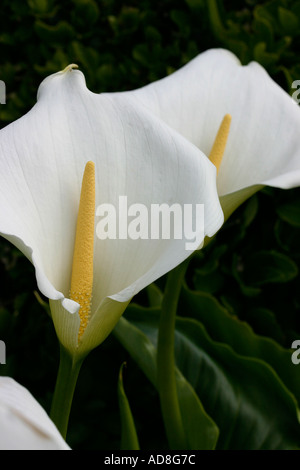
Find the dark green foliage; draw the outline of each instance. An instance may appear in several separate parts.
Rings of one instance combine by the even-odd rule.
[[[206,411],[219,427],[220,435],[217,448],[291,448],[300,445],[299,432],[296,422],[296,409],[300,399],[300,367],[290,361],[292,341],[300,337],[300,195],[298,189],[286,191],[267,188],[251,198],[233,214],[211,244],[204,250],[195,254],[189,266],[179,306],[176,348],[178,367],[195,388]],[[0,105],[0,127],[4,126],[21,116],[35,104],[38,87],[42,79],[72,63],[77,63],[86,76],[88,87],[95,92],[130,90],[139,87],[169,74],[209,47],[230,48],[244,64],[254,60],[260,62],[274,79],[289,93],[293,93],[292,82],[300,78],[300,1],[284,0],[261,1],[175,0],[130,0],[123,2],[116,0],[13,0],[3,0],[1,4],[0,27],[0,79],[7,83],[6,105]],[[125,390],[135,421],[141,449],[167,448],[156,390],[125,348],[112,334],[101,347],[91,353],[83,366],[75,394],[69,429],[68,443],[75,449],[117,449],[120,445],[120,422],[117,393],[118,373],[122,362],[127,361]],[[51,320],[35,296],[36,282],[32,266],[17,250],[2,239],[0,246],[0,337],[7,345],[7,365],[0,365],[0,374],[12,376],[29,389],[49,412],[58,364],[58,346]],[[165,279],[161,279],[146,292],[142,292],[134,300],[140,307],[159,306]],[[155,315],[148,320],[143,314],[139,325],[131,307],[126,317],[150,336],[156,321]],[[195,358],[191,354],[193,342],[197,342]],[[257,436],[250,430],[253,423],[257,424]],[[235,429],[229,427],[235,418]]]

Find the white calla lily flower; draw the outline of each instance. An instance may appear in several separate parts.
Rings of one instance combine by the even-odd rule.
[[[8,377],[0,377],[0,450],[71,450],[62,437],[54,424],[50,419],[45,411],[28,390],[13,379]]]
[[[215,135],[224,116],[230,113],[232,120],[226,148],[218,173],[217,182],[219,196],[226,218],[248,197],[265,185],[286,189],[299,186],[300,180],[300,142],[299,138],[300,120],[300,110],[295,101],[271,79],[262,66],[255,62],[243,67],[237,57],[229,51],[221,49],[211,49],[198,56],[182,68],[171,75],[137,90],[124,93],[144,106],[208,155]]]
[[[110,94],[97,95],[87,89],[83,74],[72,65],[63,70],[46,78],[39,87],[37,104],[23,117],[0,131],[0,233],[20,249],[34,265],[39,289],[50,301],[51,314],[59,340],[66,350],[74,357],[81,358],[103,341],[112,330],[133,296],[146,286],[176,266],[189,256],[190,252],[186,250],[186,239],[132,239],[128,238],[100,239],[97,230],[97,208],[102,204],[108,204],[118,208],[119,196],[126,196],[128,205],[141,204],[150,210],[152,204],[178,204],[182,207],[186,204],[204,204],[204,217],[205,225],[200,244],[206,236],[212,237],[222,224],[224,219],[216,190],[216,168],[198,148],[129,96]],[[118,223],[123,226],[127,216],[124,206],[119,213]],[[77,218],[82,220],[78,230],[79,244],[74,253]],[[78,217],[80,196],[83,200],[82,217]],[[83,173],[87,164],[87,175],[83,181]],[[81,319],[81,312],[88,316]],[[75,280],[71,287],[72,275]]]

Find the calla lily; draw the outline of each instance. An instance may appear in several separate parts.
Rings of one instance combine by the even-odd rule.
[[[300,182],[300,142],[299,138],[300,120],[300,110],[295,101],[271,79],[262,66],[255,62],[243,67],[237,57],[229,51],[221,49],[213,49],[202,53],[182,68],[169,76],[140,89],[125,93],[165,122],[208,155],[221,121],[226,114],[230,114],[232,119],[226,147],[217,178],[218,193],[226,218],[248,197],[265,185],[286,189],[298,186]]]
[[[45,411],[25,387],[22,386],[10,377],[0,377],[0,450],[68,450],[70,449]]]
[[[223,223],[223,216],[216,189],[216,168],[198,148],[129,96],[123,94],[99,95],[87,90],[83,74],[71,65],[64,70],[48,77],[40,84],[37,103],[25,116],[0,131],[0,233],[20,249],[34,265],[39,289],[50,301],[51,314],[59,340],[72,357],[81,358],[103,341],[112,330],[133,296],[143,288],[182,262],[190,254],[185,248],[186,239],[100,239],[97,235],[97,207],[102,204],[110,204],[117,208],[120,195],[125,195],[129,205],[138,203],[150,208],[151,204],[204,204],[205,218],[204,236],[213,236]],[[126,215],[121,210],[119,224],[123,223]],[[84,168],[87,174],[83,179]]]

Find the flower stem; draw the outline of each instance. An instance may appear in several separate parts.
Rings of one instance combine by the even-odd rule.
[[[56,384],[50,413],[50,417],[57,427],[64,439],[66,439],[67,432],[70,412],[74,393],[80,369],[84,358],[74,359],[61,345],[60,350],[60,361]]]
[[[186,261],[169,273],[168,276],[162,306],[159,328],[157,354],[157,371],[158,387],[163,417],[167,436],[171,449],[177,450],[186,448],[186,442],[177,392],[176,383],[176,369],[174,353],[175,331],[175,326],[177,306],[183,279],[187,268],[188,262]]]

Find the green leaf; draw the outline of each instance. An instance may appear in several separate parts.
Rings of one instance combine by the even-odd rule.
[[[39,20],[37,20],[34,26],[36,32],[40,38],[44,41],[48,43],[57,44],[69,41],[71,39],[75,36],[75,32],[71,25],[70,25],[65,21],[59,21],[56,25],[52,26],[45,23]]]
[[[217,448],[230,449],[297,449],[299,445],[300,431],[298,416],[299,412],[296,401],[292,395],[269,366],[260,360],[242,357],[233,352],[228,346],[214,342],[209,338],[201,324],[191,320],[179,321],[178,328],[181,354],[178,358],[179,367],[187,370],[187,377],[190,381],[194,375],[191,371],[191,367],[207,372],[204,377],[198,374],[195,387],[207,410],[219,426],[221,431]],[[196,347],[199,351],[197,356],[193,351]]]
[[[148,63],[149,57],[149,50],[146,44],[142,43],[144,44],[139,44],[134,47],[132,53],[133,57],[137,62],[146,67],[149,65],[149,61]]]
[[[223,277],[221,273],[219,268],[221,261],[221,259],[225,252],[227,251],[228,247],[224,245],[218,246],[213,250],[205,263],[199,263],[199,267],[195,268],[195,273],[193,277],[193,282],[197,290],[199,290],[211,293],[215,292],[220,289],[223,284]]]
[[[266,22],[269,26],[270,30],[274,30],[274,32],[277,28],[277,7],[278,3],[277,0],[274,1],[276,2],[272,1],[268,2],[262,5],[257,5],[254,10],[254,14],[255,18]]]
[[[280,344],[284,344],[285,340],[285,335],[280,326],[277,320],[275,313],[269,309],[262,307],[256,307],[250,308],[247,311],[247,320],[251,325],[257,334],[271,338]]]
[[[190,33],[189,21],[187,15],[181,10],[175,10],[175,9],[170,11],[170,17],[178,27],[181,35],[183,36],[181,37],[188,37]]]
[[[205,409],[213,419],[220,429],[220,433],[217,449],[250,449],[254,450],[263,449],[298,449],[300,439],[299,412],[296,400],[286,387],[272,368],[262,360],[250,357],[244,357],[238,354],[229,346],[212,340],[201,323],[195,320],[178,318],[176,328],[176,361],[179,368],[196,391]],[[147,335],[154,349],[159,312],[135,307],[128,310],[127,316],[132,324],[141,330]],[[117,336],[137,360],[142,368],[141,352],[136,350],[137,344],[129,344],[125,337],[127,332],[118,326],[119,330]]]
[[[205,6],[205,0],[185,0],[187,4],[192,11],[196,11],[197,12],[202,10]]]
[[[48,0],[28,0],[28,5],[30,9],[32,9],[35,14],[45,14],[49,12],[53,6],[53,2]]]
[[[232,273],[240,288],[242,293],[246,296],[249,297],[254,297],[258,295],[261,291],[258,287],[254,287],[246,285],[242,275],[244,270],[244,267],[240,260],[239,256],[235,253],[233,256],[232,267]]]
[[[298,32],[299,24],[299,22],[297,16],[292,12],[284,8],[280,7],[278,7],[278,15],[280,23],[284,33],[288,35],[292,35]]]
[[[93,49],[85,46],[81,43],[77,41],[73,41],[71,45],[72,49],[75,59],[79,62],[85,67],[87,72],[91,69],[96,69],[97,66],[99,62],[99,57],[97,52]]]
[[[269,22],[266,18],[260,17],[256,13],[255,18],[256,16],[253,27],[254,28],[256,40],[261,40],[270,46],[273,44],[273,30],[271,25]]]
[[[265,42],[260,42],[256,44],[256,45],[253,52],[254,56],[254,59],[266,68],[276,63],[279,58],[278,54],[277,53],[269,52],[267,50],[267,46]]]
[[[124,362],[120,369],[119,375],[118,386],[118,397],[120,413],[121,421],[121,450],[140,450],[138,438],[130,406],[126,395],[124,390],[123,381],[123,374]]]
[[[298,227],[300,227],[300,201],[298,200],[294,200],[296,201],[289,202],[285,204],[280,205],[277,209],[277,213],[282,220],[288,223],[293,226]]]
[[[280,283],[287,282],[295,278],[298,273],[298,269],[296,263],[287,256],[281,253],[274,251],[260,251],[260,252],[252,254],[245,263],[244,270],[244,277],[246,284],[254,286],[259,286],[270,283]]]
[[[99,15],[99,9],[96,2],[93,0],[74,0],[75,6],[72,10],[72,23],[80,27],[85,27],[85,29],[92,26],[93,24],[97,22]]]
[[[176,376],[177,384],[177,389],[180,402],[180,408],[183,419],[183,425],[189,448],[189,450],[214,450],[216,446],[219,433],[218,428],[213,420],[208,415],[194,389],[184,377],[178,369]]]
[[[275,236],[278,243],[284,250],[288,251],[295,257],[299,250],[300,227],[291,227],[291,225],[285,222],[280,219],[278,219],[275,225],[274,230]]]
[[[178,369],[176,374],[177,388],[178,395],[183,424],[190,450],[210,450],[215,448],[218,437],[218,429],[214,422],[207,414],[193,388]],[[114,334],[134,359],[154,386],[157,386],[156,379],[156,354],[157,328],[153,329],[151,326],[143,325],[148,334],[141,330],[136,326],[129,322],[125,318],[121,318],[114,330]],[[158,320],[159,309],[144,309],[136,305],[132,305],[129,310],[136,312],[137,318],[143,312],[151,317],[153,314]]]
[[[181,301],[182,307],[179,311],[188,311],[189,316],[201,322],[205,327],[212,339],[228,345],[232,347],[236,353],[245,356],[259,359],[270,365],[278,375],[285,385],[295,396],[300,404],[300,374],[296,373],[295,367],[291,361],[291,354],[290,350],[284,348],[271,339],[255,334],[252,329],[247,323],[232,315],[212,296],[205,293],[191,291],[185,286],[182,292],[183,293]],[[279,328],[275,323],[275,319],[271,317],[271,312],[264,311],[261,309],[257,312],[261,317],[268,314],[267,321],[277,327],[276,332],[278,336],[282,334]]]
[[[292,4],[290,9],[298,19],[300,22],[300,1],[293,1],[293,4]]]

